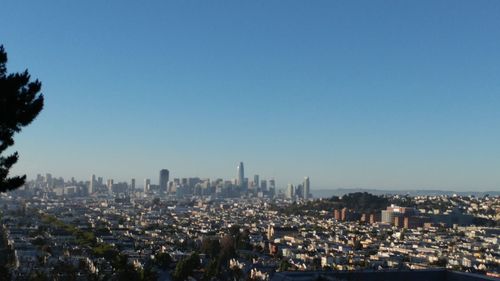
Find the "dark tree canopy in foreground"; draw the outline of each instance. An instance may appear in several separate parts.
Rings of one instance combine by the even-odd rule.
[[[43,96],[40,92],[41,88],[41,84],[38,80],[30,81],[31,77],[27,70],[21,73],[14,73],[8,74],[6,66],[7,60],[7,55],[2,44],[0,47],[0,192],[16,189],[25,183],[26,175],[9,177],[9,171],[13,165],[18,161],[18,152],[8,155],[3,155],[6,149],[14,144],[13,134],[20,132],[22,127],[29,125],[36,117],[43,108],[44,100]]]

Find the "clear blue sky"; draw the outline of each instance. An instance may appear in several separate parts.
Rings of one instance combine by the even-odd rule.
[[[156,182],[160,168],[169,168],[173,177],[193,176],[235,178],[237,162],[244,161],[248,177],[258,172],[264,178],[275,177],[279,185],[298,182],[310,175],[313,188],[366,187],[391,188],[436,188],[456,190],[500,190],[500,1],[371,1],[123,1],[32,1],[2,0],[0,12],[0,44],[4,44],[9,56],[9,71],[27,69],[42,82],[47,105],[37,120],[16,137],[16,147],[21,157],[13,172],[34,174],[47,172],[66,177],[89,178],[92,173],[117,180],[152,178]]]

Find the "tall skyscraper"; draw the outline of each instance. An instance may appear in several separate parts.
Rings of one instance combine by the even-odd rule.
[[[89,187],[89,191],[90,193],[94,193],[96,190],[96,184],[97,184],[96,180],[96,176],[94,175],[92,175],[90,180]]]
[[[160,191],[163,192],[167,192],[168,187],[169,175],[169,170],[165,169],[161,169],[163,170],[160,170],[159,179],[159,183]]]
[[[260,186],[259,177],[259,176],[260,175],[254,175],[254,185],[257,190]]]
[[[46,173],[45,179],[47,184],[48,189],[49,188],[52,188],[53,186],[53,179],[51,174],[50,173]]]
[[[276,188],[276,183],[274,179],[270,179],[272,180],[269,180],[269,187],[272,188]]]
[[[304,191],[303,193],[304,189],[303,184],[298,184],[295,188],[295,193],[294,193],[296,198],[300,198],[303,199]]]
[[[112,191],[112,189],[114,184],[114,180],[113,179],[109,179],[107,180],[107,184],[108,192],[111,193]]]
[[[131,192],[134,192],[135,190],[136,181],[134,177],[133,179],[132,177],[130,187]]]
[[[261,180],[260,185],[260,187],[264,192],[267,191],[267,181],[265,180]]]
[[[293,199],[295,194],[294,194],[295,189],[293,185],[294,184],[288,184],[287,191],[286,195],[287,199]]]
[[[150,179],[145,179],[144,182],[144,190],[145,194],[147,192],[149,192],[149,190],[151,183]]]
[[[310,181],[309,177],[305,177],[303,185],[303,196],[304,200],[308,200],[310,195]]]
[[[41,174],[37,174],[36,182],[38,183],[42,183],[43,181],[43,176]]]
[[[271,198],[275,198],[274,197],[276,194],[276,183],[274,179],[272,179],[268,181],[269,185],[269,194]]]
[[[242,188],[244,188],[244,167],[243,162],[240,162],[240,163],[237,168],[238,176],[238,185]]]

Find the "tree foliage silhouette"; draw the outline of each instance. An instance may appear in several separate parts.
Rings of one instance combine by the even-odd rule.
[[[14,144],[13,135],[21,131],[21,128],[30,124],[42,110],[44,102],[44,96],[40,93],[41,87],[41,82],[37,80],[30,81],[31,77],[27,70],[20,73],[14,73],[8,74],[6,65],[7,61],[7,54],[4,49],[3,45],[0,45],[0,192],[16,189],[24,184],[26,179],[26,175],[9,177],[9,172],[11,168],[18,160],[18,152],[6,156],[2,155],[6,149]]]

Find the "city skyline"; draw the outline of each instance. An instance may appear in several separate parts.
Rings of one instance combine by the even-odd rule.
[[[389,189],[382,187],[345,187],[326,188],[316,185],[311,189],[309,176],[304,176],[301,184],[300,177],[287,181],[280,181],[273,177],[266,178],[258,174],[253,174],[249,177],[244,178],[250,183],[255,183],[255,178],[260,179],[258,184],[262,187],[274,186],[278,190],[286,194],[291,184],[294,188],[303,185],[305,194],[317,196],[311,198],[328,198],[332,196],[339,196],[353,192],[374,192],[379,195],[384,194],[425,194],[429,195],[434,194],[453,194],[454,190],[430,188],[398,189]],[[133,189],[138,187],[142,189],[150,185],[160,186],[160,181],[156,182],[150,177],[139,178],[139,184],[136,184],[137,177],[123,178],[114,178],[105,176],[99,174],[100,181],[111,180],[115,183],[124,184],[122,183],[130,184]],[[69,183],[73,180],[77,183],[83,183],[87,182],[90,192],[92,189],[93,183],[97,182],[95,173],[91,175],[90,180],[85,178],[79,178],[72,176],[65,177],[60,175],[47,172],[42,172],[27,178],[28,181],[34,181],[41,177],[46,177],[47,175],[56,179],[63,178],[65,182]],[[238,173],[236,177],[208,176],[191,175],[177,176],[172,177],[167,183],[171,183],[175,180],[188,179],[197,179],[214,181],[220,179],[234,182],[238,186]],[[456,191],[459,194],[480,194],[484,195],[491,191],[494,195],[500,192],[495,189],[466,189],[464,190]]]
[[[93,191],[93,186],[98,182],[104,183],[110,181],[113,183],[129,183],[133,187],[139,186],[143,188],[149,185],[157,185],[162,191],[166,191],[169,183],[173,182],[175,180],[193,178],[215,180],[220,179],[225,180],[234,181],[236,186],[248,188],[248,186],[242,186],[241,183],[249,184],[251,183],[255,185],[260,186],[263,181],[267,187],[267,182],[273,182],[270,185],[274,186],[277,180],[273,177],[268,178],[262,177],[257,173],[252,175],[251,177],[245,176],[243,162],[239,162],[236,168],[237,173],[235,177],[223,177],[215,175],[207,177],[203,177],[195,175],[185,176],[175,176],[171,177],[170,170],[164,168],[159,170],[159,174],[158,181],[152,180],[152,177],[143,177],[144,183],[142,184],[136,185],[136,177],[132,176],[127,179],[125,178],[118,178],[118,179],[100,174],[91,174],[89,179],[81,178],[77,178],[74,176],[68,176],[66,177],[48,172],[41,172],[27,179],[32,181],[41,178],[39,177],[62,178],[68,182],[74,181],[77,182],[88,182],[89,186],[89,191]],[[304,183],[309,181],[309,177],[305,176],[304,179]]]
[[[93,173],[127,181],[132,177],[158,179],[158,170],[165,166],[181,177],[234,177],[233,165],[244,158],[250,176],[255,171],[264,178],[277,178],[280,184],[295,183],[298,175],[312,177],[315,188],[356,188],[474,190],[500,190],[500,184],[500,85],[497,78],[500,68],[499,3],[495,1],[476,3],[466,1],[442,2],[431,1],[376,3],[369,1],[342,2],[320,1],[306,5],[302,1],[231,3],[205,3],[153,1],[147,4],[130,1],[92,1],[47,5],[41,2],[6,1],[0,12],[1,18],[12,27],[0,29],[0,38],[9,56],[8,71],[22,71],[27,68],[34,79],[40,79],[46,105],[35,123],[16,135],[13,150],[20,151],[20,159],[11,171],[13,175],[27,174],[31,178],[42,172],[88,179]]]
[[[161,179],[161,171],[167,171],[167,178],[170,178],[168,182],[172,182],[173,179],[190,178],[211,179],[209,180],[221,179],[234,180],[240,187],[239,166],[244,163],[239,161],[235,172],[225,171],[225,176],[219,175],[177,174],[171,174],[171,169],[159,169],[155,171],[148,172],[148,174],[142,177],[135,174],[123,177],[108,176],[106,173],[91,173],[91,178],[99,175],[102,179],[122,183],[127,183],[133,180],[136,185],[135,179],[139,179],[139,183],[138,187],[146,187],[146,183],[160,186],[160,179],[157,180],[159,171]],[[327,186],[315,184],[314,190],[318,191],[345,189],[360,189],[358,190],[370,189],[382,191],[400,191],[407,190],[412,191],[421,190],[423,191],[428,190],[433,191],[437,190],[448,191],[453,191],[453,188],[439,188],[430,186],[404,188],[381,186]],[[274,176],[269,176],[263,175],[258,172],[253,172],[248,175],[244,174],[244,179],[247,179],[246,184],[256,177],[262,180],[277,182],[276,187],[281,190],[286,191],[290,184],[294,186],[303,179],[304,183],[311,178],[305,175],[296,177],[286,180],[281,180]],[[62,175],[56,172],[50,171],[41,171],[34,174],[27,174],[27,180],[35,180],[38,175],[43,175],[50,174],[53,176],[61,177],[68,181],[73,178],[77,181],[84,181],[92,182],[83,173],[82,176],[69,174],[67,175]],[[498,187],[480,189],[476,188],[466,188],[456,191],[463,192],[477,192],[498,191]],[[81,170],[76,174],[81,174]]]

